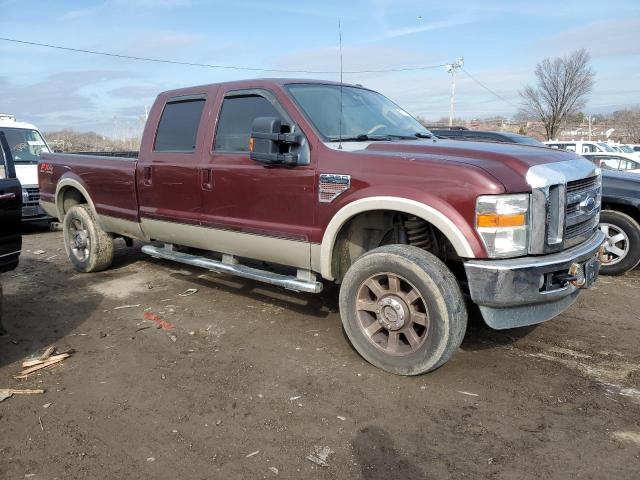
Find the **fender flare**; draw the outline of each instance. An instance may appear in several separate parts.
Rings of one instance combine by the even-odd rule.
[[[320,272],[323,278],[330,280],[334,280],[332,272],[332,259],[333,249],[339,232],[344,224],[357,214],[377,210],[394,210],[421,218],[430,223],[441,231],[451,243],[457,254],[464,258],[476,258],[474,252],[466,237],[451,219],[438,210],[424,203],[400,197],[384,196],[374,196],[353,201],[339,210],[333,217],[325,230],[320,248]]]
[[[82,194],[87,201],[94,215],[98,218],[94,203],[87,191],[80,181],[70,177],[63,177],[58,183],[56,187],[55,200],[56,208],[58,212],[58,218],[62,221],[64,218],[63,205],[62,203],[61,192],[67,187],[75,188]]]

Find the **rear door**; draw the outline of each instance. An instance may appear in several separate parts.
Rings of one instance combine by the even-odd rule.
[[[17,265],[21,247],[21,183],[15,178],[8,178],[14,175],[12,158],[5,137],[0,131],[0,246],[0,273],[13,269]]]
[[[184,224],[198,224],[202,213],[199,174],[204,158],[202,144],[203,133],[199,129],[207,98],[205,94],[170,97],[166,101],[161,112],[152,112],[149,122],[158,125],[155,132],[145,131],[146,143],[142,146],[137,168],[137,184],[139,211],[143,229],[148,236],[163,240],[164,236],[162,232],[166,231],[166,222],[176,222]]]

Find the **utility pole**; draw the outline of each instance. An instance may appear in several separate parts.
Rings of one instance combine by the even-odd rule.
[[[588,132],[589,132],[588,136],[589,136],[588,140],[591,141],[592,139],[592,118],[591,114],[589,114],[588,119]]]
[[[453,126],[454,111],[455,95],[455,86],[456,70],[462,67],[464,63],[462,56],[455,63],[444,65],[447,73],[451,74],[451,91],[450,104],[449,127]]]

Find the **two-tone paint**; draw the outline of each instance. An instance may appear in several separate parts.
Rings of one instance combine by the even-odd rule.
[[[102,227],[109,232],[145,240],[154,239],[313,270],[329,280],[335,279],[332,267],[333,246],[342,227],[354,216],[368,211],[393,210],[422,218],[438,228],[449,241],[460,259],[486,258],[487,254],[474,228],[476,197],[487,194],[532,192],[526,174],[532,166],[576,159],[576,154],[534,147],[424,139],[420,140],[353,144],[342,149],[323,141],[287,93],[285,85],[310,81],[277,79],[235,82],[186,88],[160,94],[150,112],[138,159],[78,155],[43,154],[40,167],[41,203],[49,214],[62,219],[68,207],[63,200],[69,189],[76,189],[90,205]],[[309,164],[293,166],[266,165],[252,161],[247,153],[217,152],[213,147],[220,108],[225,96],[243,91],[264,92],[272,98],[304,137],[309,153]],[[206,98],[194,152],[188,153],[155,152],[153,148],[157,127],[165,105],[172,98],[199,94]],[[341,175],[350,177],[349,189],[330,202],[321,202],[319,198],[320,175]]]

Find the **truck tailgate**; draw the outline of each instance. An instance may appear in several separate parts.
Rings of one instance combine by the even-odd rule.
[[[57,185],[66,179],[73,180],[81,185],[86,191],[98,214],[138,222],[138,204],[136,186],[136,174],[137,158],[114,157],[90,155],[62,154],[54,154],[48,153],[41,156],[39,172],[39,179],[42,201],[54,203]]]

